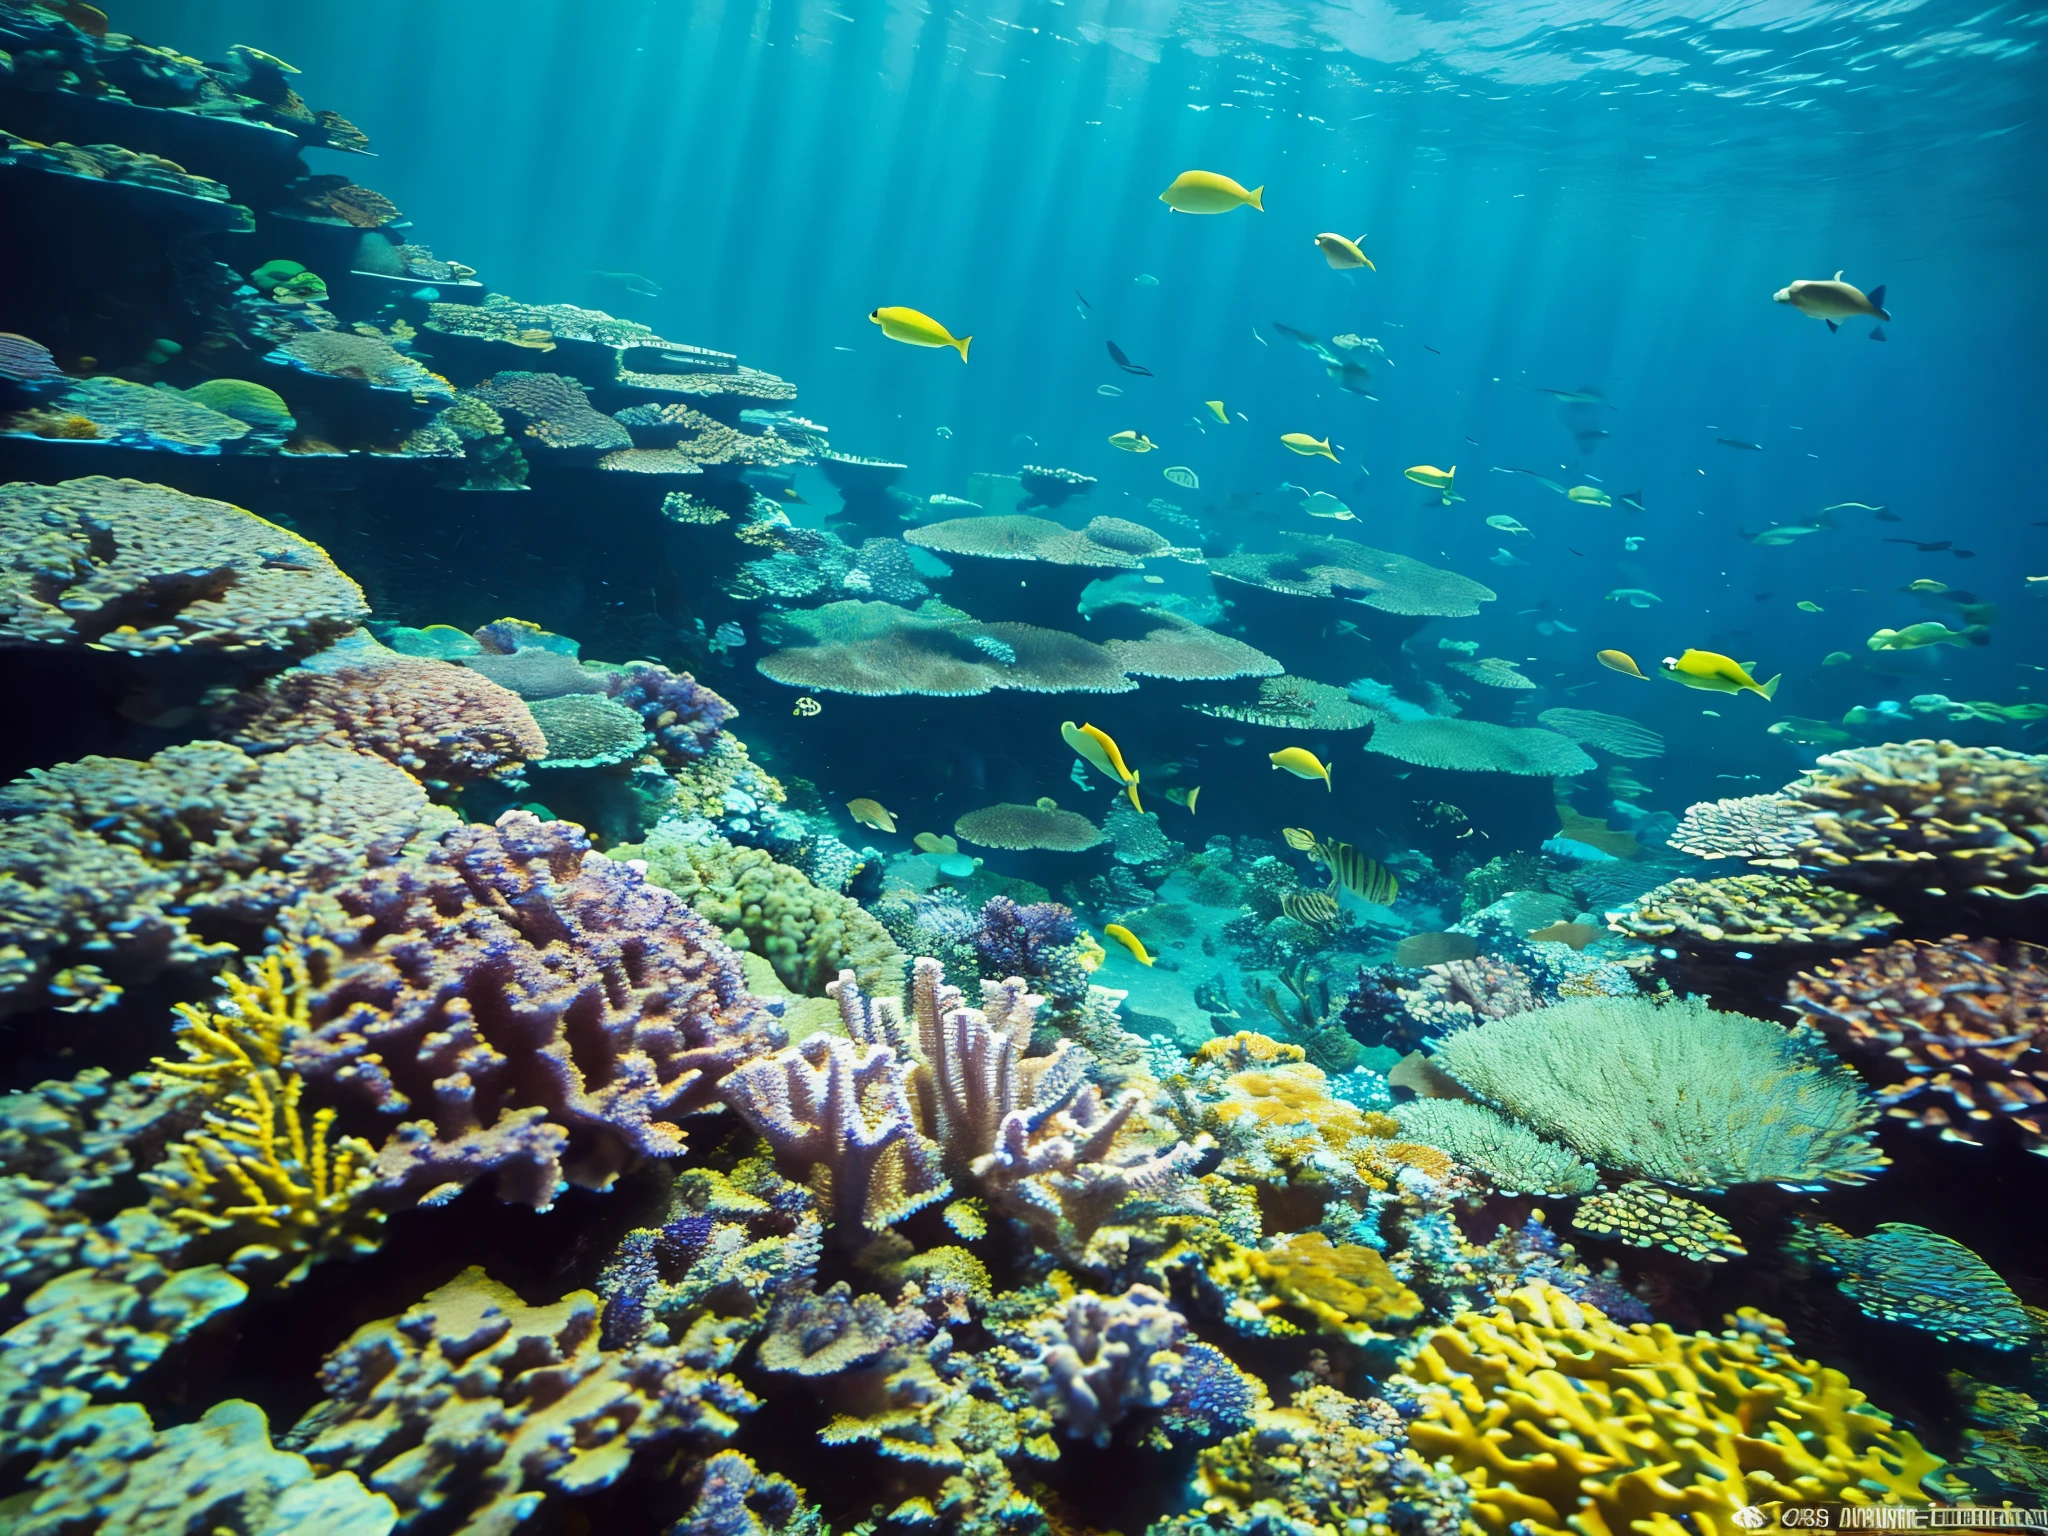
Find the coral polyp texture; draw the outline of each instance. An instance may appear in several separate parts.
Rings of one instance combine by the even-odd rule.
[[[1657,1247],[1690,1260],[1719,1263],[1746,1253],[1746,1248],[1728,1223],[1710,1208],[1640,1179],[1583,1200],[1572,1216],[1572,1224],[1578,1230],[1641,1248]]]
[[[955,821],[954,830],[961,840],[988,847],[1016,851],[1036,850],[1080,852],[1106,841],[1106,834],[1085,816],[1050,804],[1027,805],[1004,803],[966,813]]]
[[[369,612],[361,590],[313,543],[238,507],[143,482],[94,477],[48,486],[20,483],[0,487],[0,646],[54,645],[139,654],[197,651],[226,654],[316,647],[352,630]]]
[[[901,695],[972,696],[1002,689],[1049,693],[1068,692],[1122,693],[1138,687],[1128,672],[1161,660],[1153,644],[1185,647],[1185,662],[1192,670],[1233,675],[1259,653],[1154,633],[1134,654],[1129,667],[1114,648],[1062,631],[1016,622],[979,623],[948,609],[944,619],[911,613],[888,603],[845,600],[805,614],[783,613],[780,621],[814,641],[774,652],[756,663],[763,675],[792,687],[873,696]]]
[[[2018,900],[2048,895],[2048,757],[1993,747],[1961,747],[1946,741],[1921,740],[1833,752],[1779,793],[1808,812],[1812,829],[1796,846],[1802,862],[1825,870],[1830,877],[1879,891],[1896,886]]]
[[[1682,878],[1652,889],[1609,917],[1608,927],[1634,939],[1721,950],[1750,950],[1769,946],[1852,945],[1880,937],[1899,922],[1897,915],[1854,892],[1822,886],[1801,876],[1756,874],[1701,880]]]
[[[1552,1196],[1586,1194],[1598,1185],[1598,1171],[1569,1150],[1500,1117],[1480,1104],[1454,1099],[1420,1099],[1401,1107],[1397,1112],[1403,1137],[1446,1151],[1462,1163],[1482,1173],[1503,1193]]]
[[[1837,1061],[1817,1032],[1711,1009],[1702,1002],[1577,998],[1452,1032],[1435,1042],[1432,1061],[1467,1089],[1545,1138],[1559,1141],[1596,1166],[1696,1190],[1714,1190],[1746,1182],[1771,1182],[1800,1187],[1862,1183],[1888,1162],[1870,1135],[1878,1112],[1854,1073]]]
[[[1493,772],[1565,779],[1592,770],[1596,761],[1565,737],[1549,730],[1536,730],[1454,718],[1382,721],[1366,744],[1366,750],[1416,766],[1468,772]]]
[[[1776,794],[1765,794],[1697,803],[1689,807],[1668,842],[1674,849],[1704,859],[1741,858],[1760,866],[1797,867],[1799,846],[1813,833],[1808,811],[1797,804]]]
[[[478,399],[522,423],[522,433],[544,449],[593,451],[632,448],[629,430],[593,408],[582,385],[565,375],[516,371],[500,372],[478,385],[474,393]]]
[[[1334,731],[1363,729],[1375,724],[1377,717],[1372,709],[1351,699],[1344,689],[1298,677],[1281,675],[1269,677],[1261,683],[1256,702],[1248,705],[1192,703],[1184,706],[1196,713],[1216,718],[1294,730]]]
[[[1997,1124],[2010,1126],[2029,1150],[2048,1155],[2048,951],[2031,944],[1956,936],[1941,941],[1903,940],[1819,966],[1790,983],[1787,1001],[1811,1024],[1827,1030],[1889,1079],[1876,1090],[1888,1113],[1958,1142],[1977,1144]]]
[[[1512,1291],[1491,1312],[1467,1312],[1432,1334],[1404,1367],[1422,1410],[1408,1426],[1409,1441],[1423,1458],[1442,1458],[1471,1488],[1470,1522],[1489,1536],[1558,1536],[1589,1532],[1740,1536],[1742,1507],[1770,1503],[1923,1504],[1918,1482],[1942,1463],[1874,1407],[1838,1371],[1798,1358],[1777,1321],[1744,1308],[1721,1334],[1683,1334],[1663,1324],[1622,1326],[1549,1285]]]
[[[2036,1337],[2035,1326],[2008,1285],[1978,1255],[1964,1245],[1921,1226],[1897,1222],[1880,1224],[1869,1236],[1860,1238],[1828,1222],[1811,1224],[1796,1230],[1790,1245],[1835,1275],[1840,1289],[1865,1315],[1921,1330],[1946,1341],[1975,1343],[2006,1351],[2031,1344]]]
[[[1098,518],[1109,538],[1096,538],[1096,524],[1078,533],[1050,520],[1026,514],[1007,514],[955,519],[906,530],[904,540],[937,553],[1015,562],[1040,562],[1054,565],[1092,567],[1111,570],[1141,568],[1145,556],[1169,548],[1169,542],[1138,525]]]

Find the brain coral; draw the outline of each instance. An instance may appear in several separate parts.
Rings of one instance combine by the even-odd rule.
[[[1801,877],[1757,874],[1702,881],[1685,877],[1652,889],[1609,918],[1611,929],[1645,941],[1676,938],[1693,947],[1750,949],[1780,944],[1856,944],[1878,936],[1898,923],[1898,916],[1850,892],[1820,886]]]
[[[507,371],[498,373],[477,386],[474,395],[496,409],[525,420],[524,433],[546,448],[590,450],[631,449],[632,443],[628,430],[592,407],[583,386],[574,379],[558,374]]]
[[[635,1157],[674,1157],[684,1145],[676,1120],[705,1106],[718,1080],[742,1061],[781,1046],[781,1027],[746,993],[738,960],[703,919],[631,867],[591,851],[581,828],[510,811],[494,827],[466,826],[445,834],[422,858],[370,871],[300,910],[296,926],[322,929],[328,942],[313,945],[308,1029],[292,1045],[291,1065],[308,1078],[344,1084],[386,1114],[423,1115],[399,1126],[379,1151],[376,1170],[385,1188],[439,1195],[495,1169],[501,1197],[546,1209],[563,1180],[602,1189]]]
[[[1852,749],[1827,755],[1780,794],[1809,812],[1812,828],[1796,849],[1804,863],[1822,865],[1834,878],[1878,889],[1896,883],[2010,899],[2048,895],[2048,757],[1992,748],[1966,748],[1944,741],[1920,740]]]
[[[1548,1138],[1563,1142],[1598,1167],[1628,1172],[1688,1189],[1713,1190],[1743,1182],[1774,1182],[1794,1186],[1862,1183],[1888,1162],[1869,1135],[1876,1113],[1855,1076],[1829,1053],[1818,1033],[1712,1009],[1696,998],[1659,1005],[1646,999],[1569,998],[1541,1008],[1454,1031],[1435,1042],[1433,1063],[1474,1093]]]
[[[1405,1367],[1423,1407],[1409,1427],[1410,1443],[1423,1458],[1444,1458],[1471,1487],[1470,1521],[1488,1536],[1620,1536],[1741,1536],[1738,1508],[1780,1501],[1925,1504],[1918,1481],[1942,1465],[1911,1434],[1893,1427],[1839,1371],[1797,1358],[1777,1321],[1745,1308],[1720,1335],[1680,1333],[1663,1324],[1618,1325],[1600,1311],[1541,1284],[1507,1294],[1490,1313],[1466,1312],[1435,1332]]]
[[[383,757],[425,780],[453,783],[504,774],[550,753],[550,742],[524,700],[475,672],[438,659],[374,653],[382,648],[365,648],[362,662],[291,669],[236,697],[227,710],[221,733],[243,746],[262,749],[321,740]]]
[[[852,970],[865,990],[883,995],[901,991],[904,956],[883,926],[855,901],[815,885],[798,870],[777,862],[762,850],[735,846],[719,838],[700,843],[687,840],[673,824],[662,824],[643,843],[614,849],[615,858],[646,860],[649,879],[676,892],[696,912],[722,930],[732,947],[762,954],[791,991],[820,998],[842,969]]]
[[[1478,582],[1406,557],[1337,538],[1285,533],[1294,549],[1283,553],[1239,553],[1210,561],[1211,573],[1226,580],[1295,596],[1326,597],[1341,595],[1381,611],[1404,616],[1465,617],[1477,615],[1480,604],[1494,600],[1496,594]]]
[[[0,489],[0,645],[56,644],[135,653],[196,650],[228,654],[324,644],[354,628],[369,611],[360,588],[337,569],[319,546],[237,507],[142,482],[94,477],[49,486],[15,483]]]
[[[1003,803],[967,813],[956,820],[953,831],[962,839],[989,847],[1012,850],[1083,851],[1105,841],[1105,834],[1086,817],[1048,804],[1028,805]]]
[[[1496,772],[1545,777],[1568,777],[1593,770],[1596,761],[1563,736],[1548,730],[1518,728],[1458,718],[1430,718],[1421,720],[1380,722],[1365,749],[1421,767],[1473,772]]]

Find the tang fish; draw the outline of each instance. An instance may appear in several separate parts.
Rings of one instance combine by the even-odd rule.
[[[1167,799],[1186,808],[1192,815],[1196,813],[1197,802],[1200,791],[1200,785],[1189,788],[1174,786],[1164,790]]]
[[[1661,664],[1663,676],[1690,688],[1726,693],[1754,692],[1769,700],[1774,698],[1781,676],[1775,676],[1761,684],[1757,683],[1746,666],[1721,654],[1688,648],[1678,658],[1666,657]]]
[[[1298,777],[1308,779],[1320,778],[1326,784],[1326,790],[1332,790],[1329,769],[1313,753],[1302,747],[1287,747],[1268,755],[1275,769],[1282,769]]]
[[[912,345],[931,348],[948,347],[957,350],[964,364],[968,359],[968,350],[972,337],[955,337],[939,322],[913,309],[899,306],[887,306],[870,311],[870,321],[879,325],[886,337]]]
[[[1663,601],[1658,595],[1645,589],[1617,588],[1606,594],[1605,600],[1626,602],[1630,606],[1639,610],[1646,609]]]
[[[1442,505],[1451,505],[1454,499],[1455,465],[1446,470],[1427,464],[1421,464],[1404,469],[1404,476],[1413,482],[1442,492]]]
[[[1120,924],[1106,924],[1103,930],[1105,935],[1115,940],[1127,949],[1138,963],[1149,968],[1155,963],[1140,940],[1126,927]]]
[[[1376,271],[1376,267],[1362,250],[1363,234],[1354,240],[1335,233],[1325,232],[1314,237],[1314,244],[1323,254],[1328,265],[1333,269],[1342,270],[1362,268]]]
[[[1125,430],[1111,435],[1108,440],[1112,445],[1123,451],[1140,454],[1147,453],[1155,450],[1157,445],[1141,433],[1134,430]]]
[[[1886,285],[1879,285],[1867,294],[1843,279],[1843,273],[1839,270],[1831,280],[1796,280],[1774,294],[1775,302],[1788,305],[1810,317],[1823,319],[1831,333],[1837,331],[1841,320],[1861,316],[1869,317],[1882,322],[1892,318],[1884,308]],[[1869,339],[1886,340],[1881,325],[1873,327]]]
[[[846,808],[858,824],[891,833],[897,830],[892,814],[872,798],[860,797],[846,802]]]
[[[1347,505],[1338,498],[1326,492],[1318,491],[1307,496],[1301,504],[1301,510],[1312,516],[1330,518],[1348,518],[1353,516]]]
[[[1529,534],[1533,537],[1530,530],[1511,515],[1503,514],[1496,514],[1485,519],[1486,525],[1504,533],[1513,534]]]
[[[1223,214],[1244,205],[1263,212],[1263,186],[1248,190],[1230,177],[1209,171],[1190,170],[1179,174],[1159,198],[1173,210],[1193,214]]]
[[[1229,424],[1229,416],[1223,401],[1219,400],[1210,400],[1203,403],[1219,423]]]
[[[1569,488],[1565,493],[1572,502],[1598,507],[1612,507],[1613,498],[1606,491],[1587,485],[1578,485]]]
[[[1303,456],[1320,456],[1330,459],[1333,463],[1340,462],[1333,451],[1328,439],[1318,440],[1305,433],[1292,432],[1281,435],[1281,442],[1294,453]]]

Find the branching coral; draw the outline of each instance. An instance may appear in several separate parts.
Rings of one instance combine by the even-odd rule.
[[[1170,1401],[1186,1360],[1177,1348],[1185,1332],[1185,1321],[1161,1292],[1140,1284],[1114,1297],[1083,1290],[1016,1329],[1008,1340],[1023,1358],[1012,1372],[1016,1383],[1070,1435],[1108,1445],[1113,1428],[1134,1409],[1163,1409]]]
[[[744,1455],[730,1450],[717,1453],[704,1464],[693,1503],[684,1516],[671,1529],[670,1536],[823,1536],[827,1529],[817,1511],[805,1504],[801,1487],[776,1474],[765,1474]]]
[[[1394,1274],[1378,1250],[1354,1244],[1334,1244],[1319,1230],[1276,1237],[1262,1247],[1239,1247],[1228,1257],[1205,1266],[1205,1281],[1229,1298],[1224,1319],[1251,1332],[1281,1334],[1299,1330],[1276,1314],[1293,1307],[1313,1318],[1319,1330],[1361,1345],[1387,1336],[1385,1325],[1411,1322],[1422,1314],[1423,1301]]]
[[[197,651],[224,654],[320,646],[354,628],[369,611],[362,592],[315,544],[239,508],[144,482],[93,477],[50,486],[17,483],[0,489],[0,646],[54,644],[130,653]]]
[[[1796,850],[1804,862],[1822,867],[1834,878],[1880,890],[1895,883],[2009,899],[2048,895],[2048,768],[2048,758],[1995,748],[1965,748],[1946,742],[1921,740],[1851,749],[1822,756],[1817,765],[1779,793],[1808,811],[1813,828]]]
[[[1586,997],[1456,1031],[1436,1042],[1433,1062],[1470,1090],[1548,1138],[1564,1142],[1593,1164],[1700,1191],[1763,1180],[1797,1187],[1862,1183],[1888,1162],[1869,1135],[1876,1113],[1854,1074],[1835,1059],[1817,1033],[1711,1009],[1697,998],[1669,1003]]]
[[[1657,1247],[1692,1261],[1718,1263],[1747,1251],[1729,1224],[1710,1208],[1645,1181],[1632,1181],[1613,1191],[1603,1192],[1580,1203],[1571,1222],[1576,1229],[1641,1248]]]
[[[1868,1237],[1858,1238],[1832,1223],[1811,1223],[1796,1229],[1791,1245],[1836,1275],[1840,1289],[1865,1315],[1914,1328],[1946,1341],[1983,1344],[2006,1351],[2029,1344],[2035,1336],[2033,1323],[2008,1285],[1984,1260],[1966,1246],[1923,1227],[1907,1223],[1882,1223]]]
[[[1547,1285],[1512,1292],[1490,1313],[1467,1312],[1433,1334],[1405,1368],[1423,1405],[1408,1434],[1419,1455],[1445,1458],[1472,1489],[1471,1521],[1490,1536],[1636,1531],[1645,1536],[1739,1536],[1738,1507],[1779,1502],[1922,1503],[1918,1481],[1941,1463],[1865,1401],[1840,1372],[1797,1358],[1777,1321],[1745,1308],[1721,1335],[1681,1334],[1663,1324],[1624,1328]]]
[[[1799,876],[1755,874],[1706,880],[1680,878],[1651,890],[1608,918],[1609,928],[1645,942],[1669,939],[1693,948],[1752,949],[1776,945],[1848,945],[1866,942],[1898,924],[1897,915],[1851,892],[1821,886]]]
[[[1440,1149],[1484,1175],[1503,1193],[1554,1196],[1586,1194],[1597,1186],[1597,1170],[1570,1151],[1500,1117],[1480,1104],[1450,1099],[1421,1099],[1401,1106],[1395,1111],[1403,1137]]]
[[[1821,966],[1792,982],[1787,997],[1809,1023],[1833,1030],[1855,1049],[1889,1057],[1905,1072],[1904,1080],[1878,1090],[1889,1114],[1938,1131],[1946,1139],[1975,1144],[1975,1130],[2003,1122],[2016,1127],[2030,1151],[2048,1153],[2048,953],[2033,945],[1966,939],[1958,934],[1942,942],[1902,941]],[[1959,1126],[1941,1100],[1949,1099],[1966,1123]],[[1937,1101],[1916,1109],[1905,1107],[1915,1099]]]

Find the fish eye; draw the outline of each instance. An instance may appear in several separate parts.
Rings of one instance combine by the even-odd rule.
[[[1678,664],[1677,658],[1673,657],[1666,657],[1661,661],[1661,666],[1666,669],[1675,669]]]

